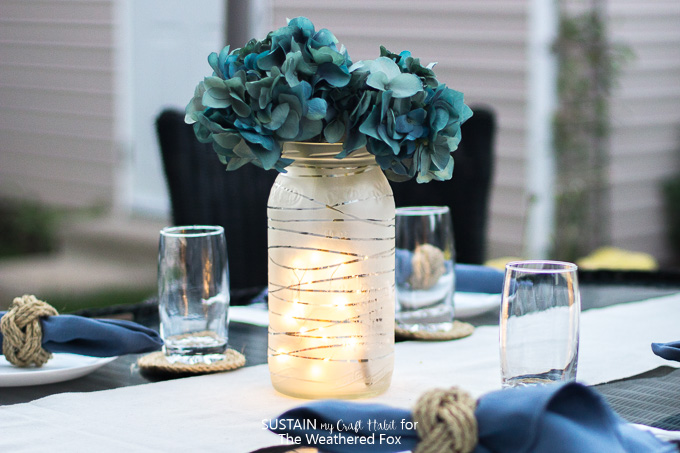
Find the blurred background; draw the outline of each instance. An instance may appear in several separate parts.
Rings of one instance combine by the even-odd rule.
[[[154,123],[163,108],[184,109],[198,81],[211,73],[206,56],[229,43],[234,49],[303,14],[318,28],[329,28],[349,50],[352,61],[377,58],[380,44],[395,52],[409,50],[424,63],[438,62],[435,71],[440,81],[464,93],[468,104],[491,107],[496,116],[494,175],[489,210],[486,258],[502,263],[509,257],[564,259],[597,266],[647,269],[677,267],[680,262],[680,4],[677,0],[421,0],[347,0],[332,2],[305,0],[0,0],[0,309],[22,293],[33,293],[65,311],[92,305],[141,301],[155,292],[158,230],[171,222],[170,204]]]

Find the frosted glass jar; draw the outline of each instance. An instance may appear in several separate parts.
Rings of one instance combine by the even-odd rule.
[[[273,386],[282,393],[301,398],[356,398],[377,395],[389,387],[393,370],[395,279],[395,207],[391,188],[372,155],[362,148],[342,160],[333,158],[343,149],[341,144],[284,143],[284,156],[296,160],[275,180],[268,202],[269,290],[269,331],[268,362]]]

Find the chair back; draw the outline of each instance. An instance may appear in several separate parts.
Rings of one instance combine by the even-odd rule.
[[[227,172],[210,145],[198,142],[191,126],[184,123],[184,113],[168,108],[157,117],[156,126],[165,174],[170,196],[173,224],[178,225],[220,225],[224,227],[227,241],[231,289],[261,288],[267,285],[268,260],[267,253],[267,225],[266,206],[271,187],[278,173],[274,170],[266,171],[253,165],[245,165],[237,171]],[[462,139],[458,149],[454,152],[454,177],[449,181],[418,184],[414,180],[392,184],[397,206],[444,205],[451,207],[457,262],[478,264],[484,262],[488,203],[493,170],[493,145],[495,130],[495,119],[492,111],[484,108],[474,109],[474,115],[462,127]]]
[[[426,184],[418,184],[415,179],[399,183],[391,183],[397,207],[429,205],[446,206],[450,208],[453,224],[456,261],[461,263],[480,264],[485,260],[487,241],[487,226],[488,210],[494,163],[494,141],[496,129],[495,114],[489,107],[473,107],[474,115],[462,125],[462,138],[458,148],[453,154],[454,160],[453,178],[447,181],[432,181]]]
[[[230,285],[232,289],[261,288],[267,286],[267,226],[266,207],[270,189],[278,172],[264,170],[253,165],[247,165],[236,171],[227,172],[210,144],[200,143],[195,137],[192,126],[184,124],[184,113],[174,110],[164,110],[157,119],[156,126],[163,164],[171,202],[172,216],[174,225],[192,225],[196,224],[219,225],[224,226],[228,252]]]

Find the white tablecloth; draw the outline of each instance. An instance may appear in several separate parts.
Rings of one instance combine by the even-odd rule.
[[[263,429],[263,422],[304,401],[279,395],[270,385],[267,367],[263,365],[222,373],[91,393],[58,394],[29,403],[0,407],[0,452],[46,451],[93,452],[209,451],[226,452],[247,452],[259,448],[280,444],[281,438]],[[680,339],[680,294],[584,312],[581,318],[581,344],[577,379],[590,385],[630,376],[664,365],[680,365],[657,357],[651,351],[651,342],[666,342]],[[500,388],[498,327],[479,327],[471,337],[451,342],[408,342],[397,344],[393,382],[386,394],[366,401],[387,403],[394,406],[411,407],[422,392],[430,388],[458,385],[478,396]]]

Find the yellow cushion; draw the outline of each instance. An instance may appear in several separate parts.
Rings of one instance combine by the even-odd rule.
[[[658,264],[654,258],[649,254],[620,249],[615,247],[602,247],[587,256],[577,260],[577,264],[581,269],[590,270],[601,269],[624,270],[637,270],[648,271],[658,269]]]

